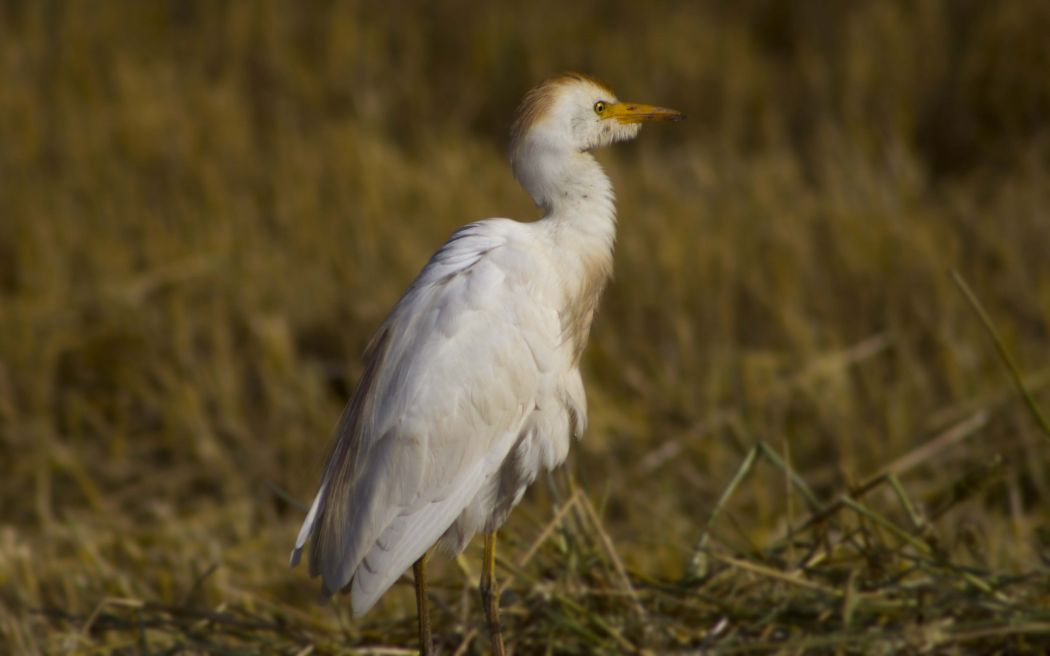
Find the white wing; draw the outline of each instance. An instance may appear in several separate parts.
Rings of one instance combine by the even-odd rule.
[[[485,483],[495,475],[537,405],[537,396],[557,365],[562,341],[555,303],[541,291],[552,288],[535,277],[545,275],[530,250],[537,247],[529,226],[504,219],[474,223],[459,230],[434,256],[385,321],[366,353],[367,369],[343,415],[320,488],[297,539],[291,562],[294,566],[311,535],[311,575],[320,574],[328,593],[350,586],[354,615],[364,614],[396,579],[444,534]]]

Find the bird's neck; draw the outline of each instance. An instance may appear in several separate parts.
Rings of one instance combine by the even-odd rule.
[[[615,201],[611,182],[594,157],[588,153],[541,144],[522,144],[512,152],[512,166],[517,179],[545,214],[544,219],[565,224],[575,234],[566,236],[575,239],[590,236],[604,243],[605,249],[610,251],[615,237]]]
[[[520,151],[511,159],[516,177],[545,213],[542,223],[547,226],[552,245],[553,261],[562,282],[563,304],[560,312],[564,330],[574,347],[574,357],[578,358],[587,340],[593,315],[604,287],[611,276],[616,227],[615,204],[611,182],[593,156],[588,153],[553,149],[544,151],[537,149],[522,158]]]
[[[544,220],[552,224],[556,248],[570,260],[585,265],[591,276],[597,276],[598,280],[584,282],[584,287],[593,287],[599,294],[612,270],[612,260],[616,229],[615,199],[611,182],[594,157],[588,153],[573,152],[567,156],[561,169],[561,177],[549,188],[553,191],[544,207],[546,213]]]
[[[613,245],[615,240],[616,224],[615,200],[611,182],[597,161],[590,153],[577,151],[537,139],[518,144],[512,151],[512,167],[517,178],[539,207],[546,211],[542,221],[549,226],[555,252],[570,266],[583,263],[589,272],[603,277],[596,285],[586,284],[600,289],[611,274]],[[583,273],[572,271],[573,279],[586,277]]]

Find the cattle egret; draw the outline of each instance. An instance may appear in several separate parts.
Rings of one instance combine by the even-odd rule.
[[[355,617],[367,612],[410,565],[414,570],[421,652],[432,653],[424,567],[430,550],[438,543],[458,554],[479,530],[484,533],[484,564],[479,586],[495,654],[504,653],[494,581],[496,532],[538,474],[564,462],[572,439],[581,437],[588,419],[579,363],[602,290],[610,278],[616,222],[612,185],[590,150],[636,137],[644,121],[679,121],[684,115],[671,109],[619,101],[607,86],[577,73],[549,79],[527,93],[518,110],[511,132],[510,161],[515,176],[545,214],[529,224],[501,218],[478,221],[458,229],[430,260],[379,328],[364,354],[365,371],[340,420],[317,493],[296,540],[290,563],[295,566],[309,540],[310,576],[320,576],[324,593],[349,592]]]

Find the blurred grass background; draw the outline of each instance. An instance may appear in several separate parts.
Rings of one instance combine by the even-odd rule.
[[[618,192],[620,223],[615,280],[607,292],[584,363],[593,423],[567,468],[597,508],[602,528],[633,578],[679,581],[719,496],[758,439],[780,454],[824,501],[978,412],[978,429],[901,476],[918,508],[946,507],[926,527],[928,539],[953,563],[1025,579],[1046,611],[1050,447],[1022,405],[982,326],[947,272],[959,270],[984,302],[1043,408],[1050,405],[1050,4],[1042,0],[635,2],[617,0],[487,5],[468,3],[5,1],[0,12],[0,635],[13,653],[234,649],[335,652],[345,645],[413,645],[414,608],[408,588],[397,587],[362,621],[351,621],[345,607],[317,607],[315,583],[285,564],[302,512],[273,489],[309,501],[335,420],[361,371],[359,356],[372,331],[432,252],[457,225],[488,216],[537,217],[504,163],[505,135],[523,91],[550,74],[577,69],[607,80],[624,98],[681,108],[690,121],[646,131],[637,142],[601,154]],[[546,543],[505,597],[511,644],[534,623],[537,642],[517,642],[521,654],[557,638],[553,651],[621,650],[623,643],[573,642],[542,605],[564,593],[585,604],[585,564],[565,562],[566,547]],[[788,492],[783,471],[760,465],[737,489],[718,521],[723,553],[758,554],[806,516],[804,500]],[[439,575],[438,631],[447,649],[486,650],[471,582],[448,563]],[[507,524],[505,556],[515,563],[553,517],[558,488],[540,482]],[[678,627],[669,611],[661,635],[624,631],[637,644],[693,646],[725,614],[700,588]],[[150,608],[203,623],[235,614],[266,643],[231,630],[215,639],[150,621]],[[753,573],[734,569],[739,595]],[[473,548],[459,568],[478,571]]]

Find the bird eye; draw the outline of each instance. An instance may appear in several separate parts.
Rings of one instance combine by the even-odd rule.
[[[594,110],[597,114],[601,114],[605,111],[606,107],[606,103],[603,101],[597,101],[594,106]]]

